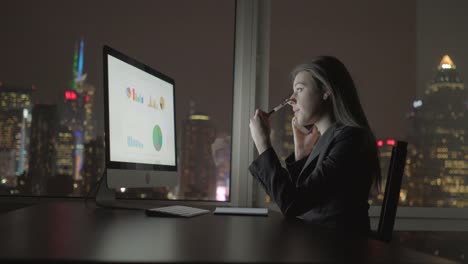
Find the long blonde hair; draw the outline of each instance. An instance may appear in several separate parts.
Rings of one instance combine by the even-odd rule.
[[[343,63],[336,58],[331,56],[320,56],[310,62],[298,65],[291,71],[291,78],[293,81],[297,74],[301,72],[305,72],[309,73],[318,88],[322,94],[328,91],[330,100],[327,100],[330,109],[332,120],[338,123],[349,126],[365,128],[369,131],[369,139],[375,153],[375,158],[374,162],[375,170],[373,179],[374,185],[379,192],[382,179],[381,181],[381,174],[378,150],[375,136],[370,127],[359,99],[358,93],[353,80],[349,72]]]

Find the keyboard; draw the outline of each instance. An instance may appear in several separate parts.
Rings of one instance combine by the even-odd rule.
[[[176,205],[174,206],[161,207],[157,208],[147,209],[145,211],[148,216],[167,217],[191,217],[199,215],[208,213],[210,212],[209,210],[191,207],[185,206]]]
[[[263,216],[268,216],[268,209],[266,208],[252,208],[232,207],[216,207],[214,214],[218,215],[218,214],[239,215],[244,215]]]

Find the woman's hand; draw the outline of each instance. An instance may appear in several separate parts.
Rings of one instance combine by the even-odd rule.
[[[250,124],[249,124],[252,137],[257,149],[259,154],[261,154],[271,146],[270,135],[270,127],[268,119],[268,114],[258,109],[256,109],[254,116],[250,120]]]
[[[308,131],[304,128],[300,128],[300,125],[297,124],[296,117],[293,117],[292,122],[292,127],[294,139],[295,153],[295,157],[296,161],[300,160],[309,155],[316,143],[320,136],[319,132],[315,125],[313,126],[312,130]]]

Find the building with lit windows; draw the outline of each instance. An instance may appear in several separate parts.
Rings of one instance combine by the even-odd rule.
[[[428,85],[422,99],[414,102],[412,111],[410,115],[413,122],[411,140],[415,145],[415,149],[409,154],[414,156],[414,161],[417,165],[412,167],[414,176],[423,180],[424,190],[422,199],[426,206],[451,207],[461,207],[468,206],[468,145],[465,138],[465,133],[468,127],[467,111],[468,105],[466,89],[457,71],[456,66],[448,55],[445,55],[438,66],[436,75]]]
[[[216,174],[216,166],[214,162],[211,146],[214,141],[216,136],[216,132],[209,116],[202,114],[198,114],[192,109],[188,117],[185,121],[182,128],[182,142],[181,161],[181,169],[179,182],[178,199],[191,199],[216,200],[217,179]]]
[[[90,192],[97,182],[98,179],[102,177],[104,172],[105,166],[105,155],[104,140],[102,137],[98,137],[95,139],[90,140],[85,143],[85,154],[86,158],[84,162],[83,169],[83,178],[82,195]]]
[[[216,167],[216,177],[217,181],[216,194],[216,201],[225,201],[229,198],[230,190],[231,159],[231,136],[225,135],[218,135],[211,146],[212,153],[214,162]]]
[[[74,162],[72,158],[75,152],[75,143],[74,145],[75,139],[74,134],[68,130],[64,129],[59,129],[55,148],[56,150],[56,174],[65,176],[72,177],[75,169]]]
[[[399,205],[410,206],[425,206],[424,196],[425,190],[424,178],[420,176],[417,172],[422,166],[421,149],[414,144],[414,139],[410,139],[408,143],[407,150],[407,154],[406,163],[401,189],[405,194],[406,200],[400,200]],[[400,193],[400,198],[402,195]]]
[[[32,106],[31,99],[31,93],[35,90],[35,86],[25,87],[17,87],[0,83],[0,176],[1,184],[11,187],[17,186],[18,177],[22,176],[28,171],[28,158],[29,136],[31,124],[31,110]]]
[[[31,193],[35,195],[47,195],[47,179],[56,174],[56,155],[57,127],[59,122],[58,117],[58,110],[56,105],[35,104],[32,111],[32,120],[29,153],[30,158],[29,162],[28,185],[31,188],[24,193]]]
[[[85,158],[85,143],[91,140],[95,137],[95,128],[93,116],[93,103],[95,92],[95,87],[86,81],[86,74],[83,73],[84,55],[84,42],[81,38],[80,44],[75,47],[73,66],[73,78],[69,89],[64,91],[64,97],[61,114],[60,123],[62,131],[67,131],[73,134],[75,141],[73,146],[74,152],[69,158],[73,164],[72,178],[77,182],[81,182],[83,178],[82,172]]]

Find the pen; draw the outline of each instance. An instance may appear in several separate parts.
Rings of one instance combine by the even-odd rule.
[[[288,104],[290,100],[290,98],[285,99],[281,104],[280,104],[274,108],[270,111],[268,112],[268,116],[269,116],[275,112],[279,111],[282,108]]]

